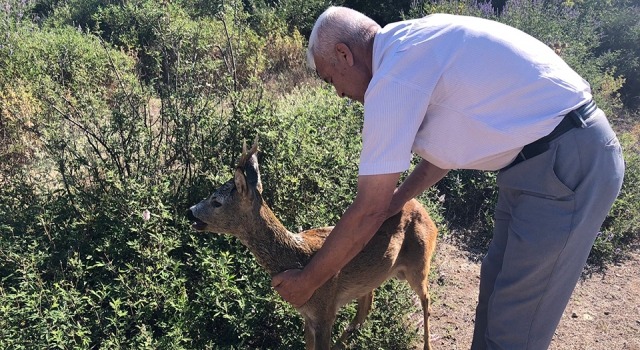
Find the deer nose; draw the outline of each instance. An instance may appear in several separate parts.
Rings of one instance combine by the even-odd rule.
[[[190,222],[192,222],[198,220],[193,213],[191,209],[189,209],[186,214],[187,217]]]

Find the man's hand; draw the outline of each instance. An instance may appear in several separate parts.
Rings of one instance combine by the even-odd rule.
[[[294,308],[298,308],[308,301],[316,290],[312,287],[306,285],[302,276],[302,269],[293,269],[291,270],[287,270],[277,275],[272,278],[271,286],[276,289],[276,290],[284,300],[292,304]]]

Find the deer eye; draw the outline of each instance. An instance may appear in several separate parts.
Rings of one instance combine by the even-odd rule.
[[[219,202],[214,200],[213,202],[212,200],[212,205],[217,208],[222,206],[223,205]]]

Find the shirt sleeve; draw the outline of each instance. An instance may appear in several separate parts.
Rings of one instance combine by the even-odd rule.
[[[364,125],[362,134],[363,144],[360,160],[359,175],[375,175],[402,172],[409,169],[411,158],[412,147],[417,133],[425,117],[429,101],[429,95],[422,90],[407,83],[402,83],[391,77],[382,77],[374,82],[368,89],[365,97],[364,114]]]

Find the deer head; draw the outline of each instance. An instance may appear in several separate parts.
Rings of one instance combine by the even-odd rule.
[[[243,144],[242,154],[235,169],[233,178],[224,184],[208,198],[193,206],[187,211],[187,217],[196,231],[207,231],[241,236],[247,223],[252,222],[252,218],[256,217],[260,209],[262,188],[257,157],[258,146],[257,137],[251,149],[247,151],[246,140]]]

